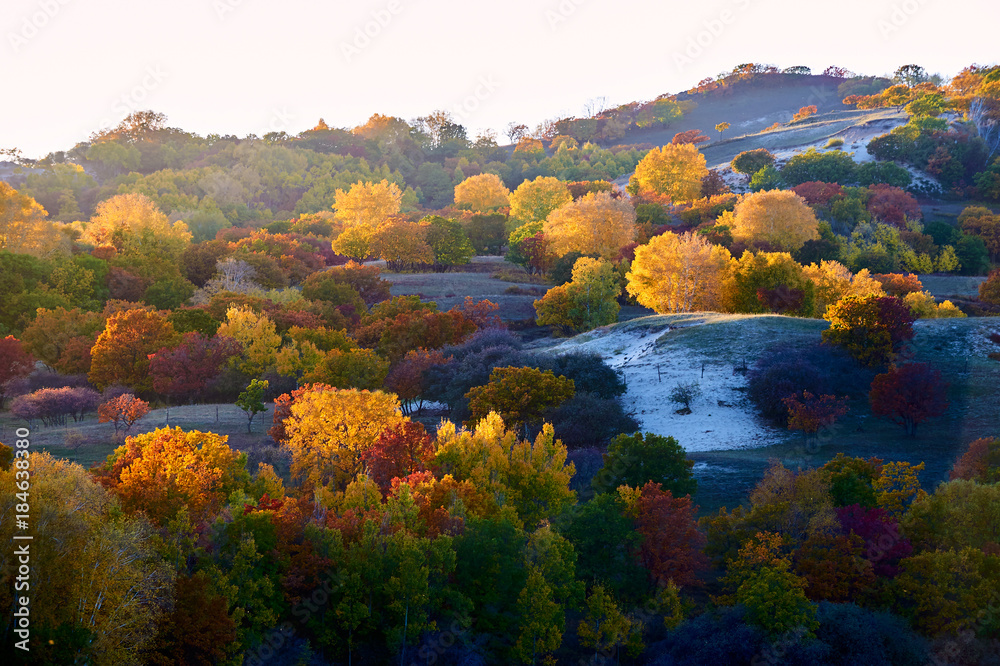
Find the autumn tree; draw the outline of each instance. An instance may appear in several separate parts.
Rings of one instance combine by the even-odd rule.
[[[981,206],[971,206],[964,209],[958,218],[959,224],[964,232],[982,238],[991,256],[991,260],[995,262],[1000,260],[1000,214],[995,214],[988,208]]]
[[[661,314],[680,312],[717,310],[720,304],[720,283],[731,258],[727,249],[708,242],[703,236],[690,233],[679,235],[669,232],[651,238],[649,243],[636,248],[635,257],[627,274],[627,291],[641,304]]]
[[[152,521],[163,526],[184,507],[195,522],[207,520],[220,509],[231,492],[243,487],[250,480],[245,468],[246,455],[233,450],[227,444],[227,437],[208,432],[186,431],[179,428],[161,428],[148,433],[130,437],[108,457],[104,464],[93,471],[95,479],[118,496],[127,512],[143,511]]]
[[[705,158],[692,143],[672,143],[659,148],[654,148],[637,164],[634,177],[636,185],[637,193],[647,193],[668,197],[671,202],[676,203],[695,200],[700,197],[702,179],[707,173]]]
[[[596,654],[608,653],[616,656],[624,646],[629,656],[637,656],[644,648],[641,637],[641,622],[623,613],[614,599],[601,584],[597,584],[592,589],[586,600],[586,615],[578,624],[577,631],[581,645],[594,649]]]
[[[830,323],[830,327],[822,333],[823,341],[842,346],[865,366],[874,367],[888,364],[904,342],[913,338],[913,316],[903,300],[889,296],[847,296],[828,308],[824,316]]]
[[[127,435],[132,426],[139,420],[148,414],[150,410],[147,402],[129,393],[125,393],[105,402],[98,407],[98,423],[104,423],[109,422],[113,423],[116,435],[121,430]]]
[[[729,225],[735,241],[750,245],[763,242],[767,247],[788,251],[797,251],[806,241],[819,239],[818,221],[812,208],[800,197],[793,192],[784,190],[772,190],[752,193],[744,196],[740,199],[732,213],[724,213],[719,223]]]
[[[933,417],[939,416],[945,412],[949,405],[947,398],[947,384],[942,380],[941,373],[926,363],[908,363],[903,365],[893,367],[886,373],[878,375],[874,378],[869,396],[873,414],[886,418],[904,427],[907,434],[913,436],[917,425]]]
[[[389,271],[398,271],[421,264],[431,264],[434,260],[433,248],[425,241],[426,229],[417,223],[402,218],[394,217],[381,224],[371,238],[369,251],[374,255],[385,261]]]
[[[608,261],[614,260],[622,248],[634,240],[636,232],[636,216],[634,208],[628,201],[614,198],[607,192],[589,194],[552,212],[544,222],[542,230],[553,254],[560,257],[573,250],[585,254],[596,254]]]
[[[720,136],[727,130],[731,127],[730,123],[726,122],[722,122],[715,125],[715,130],[719,132]]]
[[[292,454],[291,474],[295,477],[301,479],[310,487],[329,485],[341,488],[361,470],[361,453],[372,447],[384,431],[408,421],[401,413],[398,399],[394,395],[381,392],[353,389],[336,389],[320,384],[314,384],[304,390],[292,401],[283,425],[287,444]]]
[[[492,370],[489,382],[485,385],[473,388],[466,394],[471,412],[471,416],[468,425],[476,424],[492,412],[496,412],[509,425],[516,430],[535,424],[541,420],[545,412],[558,406],[575,395],[575,385],[573,380],[554,374],[551,370],[543,371],[536,368],[498,367]]]
[[[878,183],[868,188],[869,194],[866,206],[867,210],[873,219],[890,224],[901,229],[905,229],[907,221],[919,220],[922,215],[920,206],[915,197],[901,188],[886,184]]]
[[[153,378],[149,371],[150,356],[164,348],[173,346],[178,337],[171,323],[158,312],[141,309],[119,311],[109,317],[103,331],[98,337],[91,352],[91,366],[89,378],[92,383],[102,389],[112,384],[121,384],[132,388],[139,392],[152,390]]]
[[[21,338],[27,350],[48,366],[64,374],[89,373],[91,358],[91,349],[106,323],[101,313],[84,311],[78,308],[68,310],[62,306],[52,309],[38,308],[34,319],[30,325],[24,329]]]
[[[671,142],[673,144],[690,144],[694,145],[700,143],[710,140],[709,137],[701,133],[701,130],[693,129],[676,133]]]
[[[342,222],[346,228],[359,228],[372,232],[384,221],[400,212],[402,199],[402,192],[396,184],[384,179],[378,183],[357,181],[348,191],[336,189],[334,207],[336,220]]]
[[[558,329],[577,333],[616,322],[620,307],[616,299],[620,293],[619,277],[612,265],[607,262],[582,256],[574,263],[571,282],[550,289],[543,298],[534,302],[538,325],[552,325]]]
[[[747,250],[740,258],[733,260],[723,281],[721,299],[723,310],[729,312],[760,313],[769,312],[802,316],[810,316],[814,309],[814,288],[812,282],[805,276],[802,268],[788,253],[776,252],[765,252],[753,253]]]
[[[123,515],[113,495],[97,484],[81,465],[56,459],[47,453],[33,453],[16,459],[31,470],[31,511],[40,518],[31,527],[30,564],[46,574],[31,577],[30,655],[25,663],[65,664],[77,660],[98,664],[141,663],[152,644],[157,624],[171,605],[175,574],[172,566],[160,558],[156,548],[159,537],[145,518]],[[0,509],[7,515],[14,515],[26,470],[17,466],[0,472]],[[16,591],[12,582],[0,588],[0,602],[13,613]],[[15,544],[16,523],[7,519],[0,524],[0,538]],[[8,566],[17,561],[12,551],[3,561]],[[7,663],[19,663],[13,656]]]
[[[362,450],[360,460],[366,472],[379,487],[384,495],[388,495],[392,480],[396,478],[405,478],[414,473],[425,471],[434,454],[433,440],[420,423],[404,421],[381,432],[375,443],[369,448]]]
[[[34,359],[31,354],[26,351],[22,342],[9,335],[0,340],[0,409],[2,409],[6,400],[7,382],[29,375],[34,368]]]
[[[229,307],[226,313],[226,320],[219,328],[217,335],[234,339],[243,349],[239,361],[235,357],[231,360],[246,374],[252,376],[259,376],[267,369],[275,365],[277,360],[277,352],[281,343],[281,337],[276,331],[275,323],[266,315],[256,313],[250,306]]]
[[[133,193],[117,195],[99,204],[94,215],[86,226],[82,239],[98,247],[114,248],[115,256],[110,263],[128,270],[149,283],[161,277],[179,276],[179,267],[184,250],[189,246],[192,237],[183,221],[171,222],[152,200],[142,194]]]
[[[236,406],[242,410],[248,419],[247,430],[250,435],[252,423],[256,414],[266,411],[266,407],[263,401],[264,393],[268,388],[269,382],[265,380],[253,379],[243,392],[240,393],[235,403]]]
[[[816,433],[822,428],[827,428],[833,425],[839,417],[847,413],[846,399],[839,399],[832,395],[823,395],[817,396],[805,390],[786,397],[782,400],[788,410],[788,430],[800,430],[807,435]]]
[[[49,219],[46,210],[33,198],[12,188],[7,182],[0,182],[0,251],[31,255],[37,257],[46,257],[65,253],[67,249],[67,239]]]
[[[400,398],[404,414],[411,414],[415,402],[418,414],[421,412],[424,396],[427,390],[427,372],[430,368],[443,365],[448,361],[442,352],[438,350],[429,351],[425,349],[415,349],[407,352],[403,359],[390,369],[385,380],[385,387]]]
[[[478,213],[484,213],[507,207],[510,203],[510,192],[498,175],[490,173],[484,173],[467,178],[455,187],[454,200],[457,208],[467,208]]]
[[[535,222],[544,222],[553,211],[571,202],[573,198],[564,182],[549,176],[538,176],[533,180],[525,180],[510,194],[510,216],[523,224]]]
[[[995,483],[1000,482],[1000,438],[980,438],[970,442],[962,456],[957,460],[949,474],[950,479],[962,479],[976,481],[980,483]]]
[[[241,354],[243,348],[236,340],[223,336],[210,337],[198,332],[185,333],[178,347],[160,349],[150,360],[150,372],[153,378],[153,388],[156,392],[173,397],[193,397],[199,395],[211,380],[218,376],[222,369],[230,359]]]
[[[707,567],[707,561],[702,551],[706,540],[697,527],[697,508],[691,501],[690,496],[674,497],[670,490],[663,490],[658,482],[649,481],[641,487],[620,487],[619,492],[627,502],[626,512],[636,520],[636,527],[642,538],[639,554],[643,565],[657,586],[666,586],[670,580],[678,586],[699,585],[698,573]]]
[[[846,266],[836,261],[821,260],[819,264],[810,264],[803,267],[803,273],[813,282],[815,293],[815,316],[824,316],[829,306],[850,295],[861,297],[885,295],[882,285],[867,269],[863,269],[856,274],[852,274]]]

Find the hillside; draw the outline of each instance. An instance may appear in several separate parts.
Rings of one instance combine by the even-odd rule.
[[[866,399],[851,401],[849,413],[814,446],[804,447],[801,435],[763,422],[745,396],[746,379],[734,370],[746,364],[750,367],[764,351],[775,345],[792,348],[818,342],[826,321],[767,315],[734,315],[700,313],[644,317],[600,329],[545,347],[549,352],[594,351],[625,375],[628,387],[624,402],[648,432],[675,437],[697,463],[695,471],[701,485],[698,500],[704,511],[736,503],[762,476],[770,461],[777,459],[794,468],[819,466],[842,451],[847,455],[927,463],[920,481],[929,488],[945,478],[960,449],[975,438],[994,435],[999,425],[1000,399],[994,388],[1000,384],[1000,363],[986,355],[999,349],[986,338],[990,332],[1000,332],[998,320],[987,318],[920,320],[915,325],[916,335],[908,354],[915,360],[931,362],[950,385],[950,408],[944,416],[921,425],[915,438],[906,438],[900,426],[872,417]],[[691,414],[679,415],[668,394],[679,382],[698,381],[704,393],[691,404]]]

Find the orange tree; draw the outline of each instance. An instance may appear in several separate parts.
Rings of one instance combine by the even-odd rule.
[[[140,309],[118,311],[110,316],[104,330],[99,336],[91,351],[91,368],[88,379],[101,389],[116,383],[131,387],[138,392],[148,392],[152,390],[153,378],[149,370],[150,356],[163,349],[174,345],[178,337],[171,323],[161,313]]]

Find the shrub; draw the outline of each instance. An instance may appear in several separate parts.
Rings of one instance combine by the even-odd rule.
[[[149,413],[149,404],[129,393],[126,393],[104,403],[98,409],[99,423],[113,422],[116,435],[121,428],[126,435],[133,425],[140,419]]]
[[[557,437],[563,441],[567,448],[581,448],[601,446],[616,436],[636,430],[641,426],[635,418],[625,413],[620,402],[616,399],[578,390],[574,396],[557,407],[545,413],[545,420],[553,425]]]
[[[815,395],[857,395],[863,393],[870,384],[873,373],[862,367],[842,349],[825,345],[816,345],[805,349],[792,350],[782,347],[773,348],[759,358],[748,374],[748,397],[764,417],[783,425],[787,424],[789,413],[784,398],[801,391],[808,391]]]
[[[989,273],[988,279],[979,285],[979,298],[984,302],[1000,306],[1000,269],[995,269]]]
[[[669,395],[672,402],[676,404],[680,404],[689,411],[691,402],[701,395],[702,391],[697,381],[686,382],[678,383],[676,387],[672,389]]]
[[[838,137],[830,138],[825,146],[827,149],[836,148],[840,147],[844,145],[844,140]]]
[[[916,426],[930,418],[939,416],[945,412],[949,405],[946,397],[948,385],[942,380],[941,373],[926,363],[910,363],[890,369],[887,373],[876,376],[872,383],[870,398],[873,414],[886,418],[904,427],[907,434],[914,435]]]
[[[100,394],[90,388],[76,387],[40,389],[29,394],[19,396],[11,404],[10,411],[14,416],[30,421],[40,419],[45,426],[65,425],[67,416],[72,416],[74,421],[79,421],[88,413],[94,411],[100,400]]]

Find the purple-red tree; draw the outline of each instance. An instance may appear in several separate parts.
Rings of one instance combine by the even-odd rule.
[[[908,435],[914,435],[916,426],[930,418],[942,415],[948,408],[947,392],[948,384],[942,380],[941,373],[926,363],[911,363],[891,368],[887,373],[877,375],[872,382],[869,397],[873,413],[877,416],[883,417],[903,426]]]
[[[34,357],[23,348],[22,343],[15,337],[9,335],[0,340],[0,409],[3,408],[6,397],[6,391],[5,386],[8,381],[26,376],[31,373],[34,366]]]
[[[901,536],[897,522],[884,508],[868,508],[858,504],[836,508],[838,519],[844,534],[854,533],[865,540],[865,557],[872,564],[876,575],[891,578],[899,572],[899,562],[912,553],[912,545],[905,537]]]
[[[235,339],[225,336],[209,337],[197,331],[184,334],[181,344],[175,348],[163,348],[150,357],[150,372],[153,378],[153,387],[156,392],[173,397],[194,397],[204,390],[209,381],[217,377],[225,363],[231,358],[243,353],[242,346]]]

